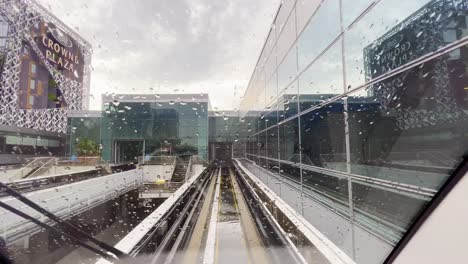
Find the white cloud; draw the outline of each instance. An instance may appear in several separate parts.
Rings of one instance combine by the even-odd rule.
[[[100,98],[102,93],[167,93],[176,91],[200,93],[209,92],[213,106],[223,109],[238,107],[239,100],[248,82],[280,0],[258,0],[254,2],[247,0],[219,1],[211,0],[181,0],[141,1],[110,0],[78,1],[38,0],[59,18],[93,44],[93,72],[91,78],[91,108],[100,109]]]

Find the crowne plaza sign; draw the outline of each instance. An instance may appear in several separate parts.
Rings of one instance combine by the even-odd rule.
[[[83,73],[83,55],[81,50],[75,41],[69,36],[53,24],[42,22],[31,30],[35,40],[41,52],[49,63],[50,63],[60,71],[67,78],[81,82]]]
[[[60,66],[64,67],[65,69],[73,71],[75,67],[74,65],[80,63],[79,57],[65,47],[56,42],[52,39],[48,38],[47,36],[43,36],[41,42],[46,49],[46,59],[51,62]]]

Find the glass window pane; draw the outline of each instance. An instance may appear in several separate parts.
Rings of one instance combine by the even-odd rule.
[[[276,80],[276,76],[275,78],[277,67],[277,58],[274,52],[268,58],[264,65],[264,73],[265,77],[264,78],[269,80],[274,79]],[[275,82],[275,86],[276,88],[276,84]]]
[[[352,224],[349,217],[350,213],[348,199],[348,182],[347,178],[315,171],[305,168],[302,169],[303,187],[303,208],[304,216],[307,220],[310,223],[322,233],[326,235],[333,243],[347,254],[351,256],[353,253],[353,244],[351,243],[353,235],[352,230]]]
[[[294,82],[285,92],[279,99],[278,110],[278,115],[279,121],[282,121],[293,116],[298,114],[298,105],[297,86],[297,82]]]
[[[292,48],[289,52],[287,56],[278,67],[278,89],[279,91],[283,90],[293,81],[297,74],[297,66],[296,62],[297,60],[296,53],[297,55],[296,49]]]
[[[31,65],[31,72],[32,74],[36,74],[37,68],[36,69],[36,65],[37,64],[33,63]]]
[[[296,165],[294,165],[289,162],[282,162],[279,164],[280,170],[280,177],[277,181],[270,184],[271,188],[276,188],[275,191],[281,196],[283,200],[287,203],[299,214],[303,214],[302,205],[302,199],[300,193],[300,180],[301,182],[300,173],[300,168]]]
[[[22,142],[22,138],[17,136],[6,136],[6,144],[15,145],[20,145]]]
[[[337,0],[330,0],[322,2],[322,3],[314,15],[298,40],[299,68],[299,72],[303,69],[310,63],[340,34],[339,1]]]
[[[355,0],[351,1],[342,1],[343,15],[343,24],[345,28],[347,27],[362,15],[366,10],[368,11],[372,8],[376,1],[374,0]]]
[[[277,125],[278,121],[278,115],[276,103],[273,107],[269,108],[269,111],[271,112],[266,113],[264,118],[266,123],[266,127],[270,127],[276,125]]]
[[[316,10],[319,6],[322,1],[318,0],[297,0],[296,3],[296,7],[297,27],[297,31],[299,35],[300,33],[311,17],[311,16]]]
[[[276,33],[274,28],[272,28],[265,43],[264,48],[262,52],[262,54],[260,58],[263,58],[258,62],[262,63],[266,61],[268,57],[274,57],[276,56],[275,49],[276,37]]]
[[[347,81],[352,88],[358,87],[366,82],[431,52],[435,51],[451,42],[461,39],[468,34],[466,17],[468,13],[461,2],[445,0],[430,1],[426,0],[416,0],[403,2],[391,1],[381,1],[373,8],[345,34],[346,65]]]
[[[36,138],[30,137],[23,137],[22,140],[22,145],[31,146],[36,146]]]
[[[348,178],[338,172],[347,172],[346,159],[346,149],[344,121],[344,104],[342,100],[338,100],[301,116],[301,144],[302,152],[301,156],[302,166],[302,175],[304,198],[304,216],[338,246],[348,254],[352,253],[352,245],[348,242],[352,235],[351,231],[348,185]],[[335,212],[330,215],[330,211]]]
[[[274,23],[276,27],[277,33],[278,36],[280,31],[281,32],[285,26],[287,20],[290,15],[290,13],[293,18],[295,14],[291,14],[293,8],[296,0],[283,0],[282,2],[281,0],[281,5]]]
[[[266,134],[265,132],[261,132],[258,136],[258,150],[259,148],[258,156],[260,156],[265,157],[266,155]]]
[[[312,106],[322,103],[326,100],[343,92],[344,91],[342,73],[343,73],[342,69],[341,42],[339,41],[329,48],[324,54],[299,76],[300,107],[301,107],[300,111],[304,111]]]
[[[284,123],[279,126],[280,144],[280,159],[282,160],[289,161],[294,163],[298,163],[300,161],[299,156],[299,140],[298,119],[296,118]]]
[[[273,74],[271,78],[268,82],[266,86],[266,102],[267,106],[273,105],[272,104],[273,100],[277,97],[278,93],[277,88],[277,79],[276,74]]]
[[[267,156],[270,158],[277,159],[279,150],[278,147],[278,127],[275,126],[266,131],[267,135]]]
[[[351,173],[366,176],[368,181],[353,181],[353,200],[355,200],[355,214],[379,218],[386,228],[372,228],[373,222],[369,222],[365,225],[395,245],[416,217],[425,207],[460,162],[461,158],[468,148],[468,140],[465,135],[468,130],[467,115],[466,92],[468,61],[466,46],[447,55],[443,55],[433,60],[369,87],[365,90],[357,92],[348,97],[351,157]],[[390,181],[391,187],[386,187]],[[401,187],[397,191],[395,186]]]
[[[344,124],[344,105],[342,100],[338,100],[308,113],[301,115],[301,134],[302,162],[303,164],[346,172],[346,152]]]
[[[265,169],[267,169],[267,161],[268,163],[267,159],[264,158],[264,156],[261,156],[257,158],[257,164],[261,167]]]
[[[295,16],[295,11],[293,10],[284,27],[279,35],[278,40],[276,46],[276,52],[278,60],[279,61],[281,61],[288,52],[294,42],[296,38]],[[277,31],[278,35],[279,31]]]

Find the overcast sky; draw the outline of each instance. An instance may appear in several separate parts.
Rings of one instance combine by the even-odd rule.
[[[209,92],[213,107],[220,109],[232,109],[237,107],[247,85],[279,4],[279,0],[230,0],[226,1],[214,0],[99,0],[85,1],[37,0],[66,24],[73,28],[93,45],[91,88],[91,95],[90,105],[91,109],[100,109],[101,93],[196,93]]]

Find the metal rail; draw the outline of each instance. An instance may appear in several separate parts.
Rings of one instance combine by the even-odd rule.
[[[21,193],[25,193],[59,186],[92,178],[99,177],[107,175],[106,171],[102,169],[92,169],[89,170],[73,173],[41,177],[29,179],[21,180],[5,184],[9,187]],[[9,195],[1,189],[0,193],[0,197],[4,197]]]
[[[177,252],[185,252],[192,239],[200,239],[200,237],[191,237],[200,217],[210,217],[207,213],[201,216],[200,212],[207,197],[213,197],[213,203],[218,204],[221,196],[217,199],[216,193],[221,194],[220,188],[209,188],[221,173],[222,168],[212,166],[199,176],[192,178],[182,186],[179,193],[172,201],[167,208],[158,213],[154,212],[144,220],[152,223],[138,226],[115,247],[147,263],[178,263],[186,255],[181,255]],[[304,259],[292,243],[290,239],[266,208],[250,186],[244,182],[230,170],[231,176],[239,184],[243,199],[248,202],[248,211],[242,211],[251,217],[255,227],[260,235],[261,244],[267,246],[266,250],[271,252],[273,263],[304,263]],[[217,222],[217,213],[211,212],[211,218],[215,219],[203,236],[208,239],[208,232],[216,230]],[[199,248],[205,252],[199,252],[199,257],[203,257],[207,254],[205,246]],[[124,248],[120,244],[132,244]],[[98,263],[109,263],[101,259]],[[138,232],[138,237],[133,233]],[[128,237],[128,241],[124,242]],[[202,239],[207,244],[206,240]]]
[[[191,176],[192,172],[192,156],[190,156],[189,161],[187,167],[186,173],[185,175],[184,182],[188,180],[187,179]]]
[[[401,226],[402,224],[399,225],[397,220],[392,219],[393,215],[389,215],[382,212],[375,212],[371,213],[362,208],[354,207],[354,209],[358,214],[354,215],[357,221],[355,223],[370,233],[392,245],[400,239],[402,234],[405,229]],[[345,200],[337,195],[333,195],[325,189],[321,189],[309,184],[303,184],[304,192],[304,197],[307,197],[313,200],[319,204],[333,211],[337,215],[346,219],[349,219],[349,208]],[[265,169],[254,165],[260,169],[265,170],[265,172],[270,173],[269,176],[277,179],[283,184],[287,185],[289,189],[294,189],[298,192],[300,192],[300,182],[289,176],[284,174],[276,175]],[[378,230],[380,228],[387,227],[385,234]]]
[[[349,178],[354,181],[364,182],[378,186],[384,188],[389,191],[395,192],[407,195],[418,195],[427,197],[431,198],[438,192],[434,189],[417,186],[409,184],[402,183],[366,176],[348,173],[310,165],[301,164],[289,161],[280,160],[272,158],[254,155],[252,154],[247,154],[247,155],[277,162],[290,165],[296,168],[300,169],[300,168],[315,172],[322,173],[326,175],[338,178]]]
[[[212,167],[206,177],[200,180],[192,192],[188,193],[186,197],[173,208],[171,212],[161,219],[153,230],[147,234],[146,238],[133,250],[131,255],[146,253],[152,248],[156,249],[148,263],[176,263],[178,259],[177,252],[185,250],[196,220],[210,182],[212,180],[219,180],[222,168]],[[241,188],[243,197],[248,203],[249,212],[243,212],[252,216],[255,227],[259,232],[263,244],[270,253],[273,263],[306,263],[286,234],[267,211],[261,200],[255,194],[252,188],[247,184],[238,178],[237,174],[234,175]],[[215,234],[217,227],[217,210],[211,211],[211,220],[208,230],[206,243],[204,248],[203,263],[214,263],[214,252],[216,241]],[[214,208],[218,204],[220,198],[216,199],[220,193],[220,189],[218,185],[215,192],[213,202]],[[229,169],[231,175],[234,172]],[[176,212],[176,217],[172,216]],[[163,238],[160,236],[163,232]],[[156,239],[155,236],[161,237]]]
[[[179,250],[182,240],[186,238],[186,236],[189,224],[194,222],[192,220],[195,214],[195,210],[199,209],[200,202],[209,183],[209,179],[205,178],[201,184],[199,188],[199,192],[192,196],[189,201],[185,206],[176,221],[176,222],[165,236],[165,238],[158,248],[152,259],[151,264],[162,263],[161,258],[163,258],[165,264],[172,263],[175,257],[177,250]],[[177,237],[175,240],[174,238],[177,233]]]
[[[135,256],[143,252],[146,253],[152,253],[149,261],[153,262],[157,260],[159,262],[165,261],[167,255],[161,253],[166,252],[170,252],[175,244],[176,248],[180,242],[176,243],[176,239],[180,233],[184,224],[188,221],[190,221],[194,214],[190,213],[190,209],[196,208],[200,203],[200,199],[199,199],[206,189],[207,183],[212,176],[214,170],[206,170],[197,180],[194,184],[190,186],[188,190],[182,194],[180,198],[173,205],[146,233],[130,251],[130,255]]]
[[[299,254],[297,249],[291,241],[286,235],[286,234],[271,215],[260,198],[255,192],[253,187],[247,182],[245,178],[236,173],[235,176],[244,196],[245,200],[249,201],[247,205],[256,225],[257,229],[261,235],[264,244],[272,257],[271,260],[275,263],[306,263],[305,259]],[[230,169],[229,169],[232,174],[234,172]]]

